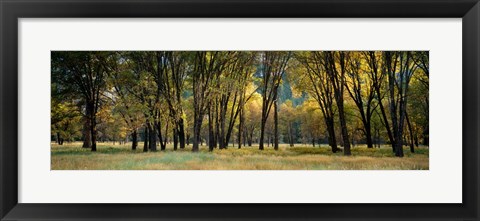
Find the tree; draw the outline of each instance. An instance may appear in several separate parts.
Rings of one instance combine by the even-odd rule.
[[[229,142],[234,128],[235,123],[241,110],[241,107],[249,97],[245,98],[245,88],[248,80],[252,74],[252,66],[256,53],[254,52],[233,52],[222,73],[218,79],[215,89],[213,105],[209,106],[215,108],[209,110],[209,119],[215,118],[215,137],[211,138],[218,142],[219,149],[227,148]]]
[[[257,52],[240,52],[235,54],[234,62],[230,67],[231,74],[236,77],[233,77],[233,81],[231,91],[234,91],[232,98],[227,131],[224,144],[228,145],[229,143],[235,123],[240,113],[243,115],[243,108],[246,102],[250,101],[255,90],[247,92],[247,87],[253,73],[253,63],[257,55]],[[240,141],[243,121],[240,117],[238,134],[238,138]],[[242,146],[239,142],[239,148]]]
[[[160,92],[161,84],[157,81],[160,70],[162,71],[157,59],[156,52],[131,52],[127,54],[126,58],[130,63],[133,76],[126,87],[129,93],[139,101],[145,122],[144,127],[144,146],[143,151],[145,152],[157,150],[157,136],[160,141],[163,140],[161,120],[161,107],[163,107]],[[165,148],[162,142],[161,150]]]
[[[306,70],[300,69],[298,75],[302,77],[295,78],[296,86],[303,90],[307,91],[309,95],[315,99],[319,106],[327,129],[328,137],[328,142],[331,147],[333,153],[336,153],[339,149],[337,146],[335,131],[334,119],[335,113],[333,104],[334,100],[333,84],[330,83],[329,76],[327,75],[325,61],[325,53],[317,51],[313,51],[311,52],[300,52],[296,53],[296,58]]]
[[[199,151],[200,134],[203,118],[207,110],[209,104],[211,104],[211,95],[220,75],[225,67],[231,53],[232,52],[221,52],[217,51],[209,52],[204,51],[200,52],[195,52],[194,61],[194,67],[191,75],[193,84],[194,110],[194,138],[192,151],[195,152]],[[209,150],[213,150],[211,146]]]
[[[293,104],[291,100],[287,100],[281,105],[279,114],[281,115],[280,120],[282,123],[286,137],[290,147],[293,147],[296,142],[297,134],[296,136],[296,131],[297,113],[298,109],[294,107],[293,108]]]
[[[351,155],[350,148],[350,142],[345,118],[344,107],[344,98],[343,96],[345,87],[346,69],[348,52],[340,52],[326,51],[324,58],[324,64],[325,68],[329,81],[332,85],[337,106],[339,119],[341,128],[341,132],[343,140],[344,151],[344,155]]]
[[[386,78],[386,72],[384,67],[384,63],[380,63],[383,59],[383,53],[381,52],[368,51],[363,53],[368,65],[370,78],[372,81],[375,92],[376,99],[381,113],[382,118],[382,122],[387,132],[388,137],[389,141],[392,145],[393,152],[395,152],[395,145],[393,145],[394,141],[393,135],[383,102],[383,98],[387,95],[383,90],[383,84]]]
[[[403,157],[403,132],[406,115],[406,108],[408,96],[407,97],[410,80],[417,67],[413,61],[411,52],[393,52],[387,51],[382,53],[385,65],[384,70],[387,72],[388,80],[389,104],[394,142],[393,145],[395,148],[395,156],[399,157]]]
[[[362,69],[362,61],[360,56],[356,53],[352,53],[348,58],[348,77],[346,83],[346,88],[350,96],[358,109],[363,126],[363,132],[365,136],[368,148],[373,148],[373,144],[371,126],[371,119],[374,112],[377,106],[373,104],[375,96],[375,89],[372,82],[364,72]]]
[[[244,112],[245,121],[244,124],[245,129],[244,130],[244,147],[246,143],[248,146],[252,146],[253,141],[254,142],[258,128],[260,127],[260,123],[259,119],[261,119],[262,113],[262,98],[260,94],[255,92],[256,93],[253,93],[252,97],[249,102],[246,102],[245,107],[245,109],[249,111]]]
[[[62,146],[65,140],[70,141],[80,136],[79,131],[81,127],[81,114],[78,110],[77,104],[73,101],[67,102],[60,102],[56,99],[51,99],[51,130],[52,136],[54,136],[57,144]]]
[[[117,112],[121,115],[127,126],[132,140],[131,147],[132,150],[136,150],[138,143],[138,130],[141,128],[142,124],[145,120],[142,115],[142,106],[138,103],[136,98],[127,88],[137,83],[137,79],[134,78],[135,74],[133,73],[131,61],[127,59],[128,56],[124,53],[119,53],[118,63],[114,71],[110,73],[109,80],[109,85],[114,88],[111,92],[111,98],[114,103],[113,111]]]
[[[315,142],[320,139],[323,133],[327,130],[322,115],[321,111],[316,100],[311,98],[304,102],[301,106],[297,107],[300,123],[300,129],[304,142],[307,143],[311,142],[312,146],[315,147],[316,143],[320,144],[321,141]]]
[[[420,70],[424,74],[420,74],[416,76],[416,80],[423,86],[420,93],[428,96],[422,96],[423,100],[420,102],[423,112],[421,116],[427,119],[422,120],[423,131],[422,132],[423,140],[422,144],[428,146],[429,144],[429,126],[428,122],[429,114],[429,98],[428,94],[429,90],[429,51],[420,51],[418,52],[413,52],[413,58],[415,63]]]
[[[97,126],[96,117],[97,113],[101,104],[101,98],[102,94],[105,89],[105,81],[107,74],[110,70],[108,63],[111,62],[112,57],[109,52],[77,52],[55,51],[52,54],[52,81],[62,85],[64,87],[68,87],[70,88],[65,90],[80,96],[78,97],[85,101],[85,112],[86,120],[85,125],[89,128],[86,138],[91,137],[91,150],[96,151],[97,147],[96,143],[97,135],[96,124]]]
[[[278,97],[278,88],[280,84],[288,62],[291,56],[292,52],[279,52],[267,51],[262,54],[260,58],[261,62],[261,66],[262,86],[261,88],[263,101],[262,104],[262,111],[259,149],[262,150],[264,149],[264,140],[265,128],[267,121],[272,105],[274,106],[274,149],[278,151],[278,113],[277,109],[278,103],[277,99]]]
[[[182,105],[182,94],[184,90],[184,83],[187,76],[188,60],[188,53],[184,52],[176,52],[172,51],[168,52],[164,51],[162,52],[157,52],[157,62],[159,66],[159,70],[156,76],[156,80],[159,85],[159,90],[168,106],[170,118],[174,124],[173,128],[174,146],[175,151],[177,148],[177,143],[179,143],[181,149],[185,148],[185,132],[184,113]]]

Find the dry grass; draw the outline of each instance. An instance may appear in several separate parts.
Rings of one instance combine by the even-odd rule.
[[[275,152],[271,146],[262,151],[258,150],[258,147],[244,147],[240,149],[233,147],[223,150],[216,149],[212,152],[208,152],[207,147],[201,147],[201,151],[197,153],[191,153],[191,145],[183,150],[172,151],[172,147],[168,146],[166,151],[148,152],[142,152],[142,143],[139,144],[139,149],[132,151],[129,145],[113,145],[109,143],[98,143],[97,152],[92,152],[88,149],[81,148],[81,143],[74,143],[61,146],[52,143],[51,154],[51,170],[58,170],[429,170],[429,152],[428,147],[421,147],[416,149],[416,153],[410,153],[409,149],[405,147],[405,157],[401,158],[394,157],[389,146],[372,149],[357,146],[352,149],[352,156],[345,156],[341,153],[333,154],[327,146],[317,147],[308,146],[290,147],[283,145]]]

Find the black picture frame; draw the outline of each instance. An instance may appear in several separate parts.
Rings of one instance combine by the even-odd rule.
[[[1,30],[0,45],[1,54],[0,65],[1,69],[0,78],[0,152],[1,156],[0,169],[0,220],[172,220],[308,220],[479,220],[479,120],[479,100],[480,6],[477,0],[291,0],[145,0],[141,1],[131,0],[108,1],[82,0],[0,0]],[[74,17],[101,18],[111,17],[115,18],[154,17],[212,17],[216,18],[237,17],[308,17],[357,17],[388,18],[393,17],[422,18],[429,17],[434,18],[453,17],[462,18],[463,70],[462,78],[463,124],[463,204],[457,204],[28,204],[18,203],[18,155],[17,150],[18,140],[18,18],[72,18]],[[397,188],[411,188],[407,186],[394,186],[392,192]]]

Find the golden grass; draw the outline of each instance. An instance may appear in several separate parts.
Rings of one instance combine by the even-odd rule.
[[[386,146],[381,148],[370,149],[363,146],[357,146],[352,149],[352,156],[345,156],[341,153],[332,153],[328,146],[317,147],[303,146],[289,147],[281,144],[279,151],[275,151],[271,146],[262,151],[258,150],[258,146],[237,148],[233,146],[223,150],[216,149],[212,152],[208,152],[208,148],[203,146],[198,153],[191,152],[191,145],[183,150],[173,151],[171,146],[167,146],[167,151],[148,152],[144,153],[141,142],[137,151],[132,151],[129,145],[113,145],[109,143],[98,143],[97,152],[92,152],[88,149],[81,148],[81,143],[73,143],[60,146],[52,143],[51,150],[51,170],[58,170],[429,170],[429,152],[428,147],[416,148],[416,153],[410,153],[409,148],[404,149],[405,157],[401,158],[394,157],[390,147]]]

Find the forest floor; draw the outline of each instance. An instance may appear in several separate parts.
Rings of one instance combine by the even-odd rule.
[[[92,152],[87,148],[81,148],[81,143],[66,143],[62,146],[51,144],[51,170],[58,170],[429,170],[429,147],[422,147],[416,148],[415,153],[411,153],[408,147],[404,148],[405,157],[401,158],[394,157],[390,146],[383,146],[379,148],[367,148],[359,145],[352,148],[352,156],[344,156],[342,152],[333,154],[327,145],[313,147],[299,144],[294,147],[289,147],[285,144],[281,144],[279,150],[275,151],[271,146],[262,151],[258,150],[258,146],[237,148],[231,147],[222,150],[216,149],[212,152],[208,152],[208,148],[204,146],[200,147],[200,152],[196,153],[191,152],[191,145],[182,150],[173,151],[172,147],[167,145],[167,151],[143,152],[143,143],[139,143],[137,150],[132,151],[129,144],[123,145],[108,143],[97,143],[97,152]]]

